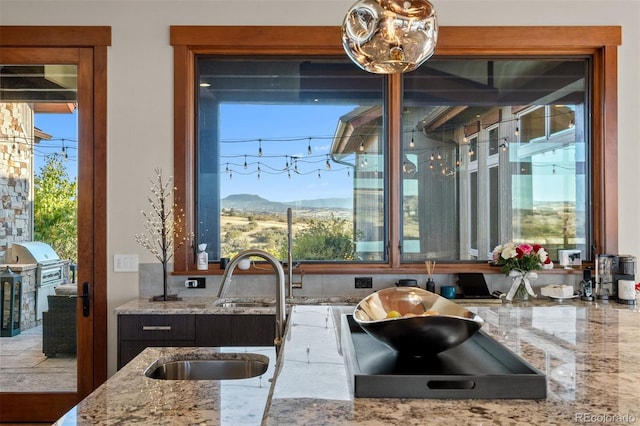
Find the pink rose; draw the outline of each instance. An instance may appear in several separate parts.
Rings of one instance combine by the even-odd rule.
[[[521,244],[518,248],[523,254],[524,255],[528,255],[532,253],[533,248],[531,245],[527,244]]]

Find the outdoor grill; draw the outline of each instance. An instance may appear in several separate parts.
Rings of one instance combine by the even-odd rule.
[[[47,295],[54,295],[54,287],[64,284],[68,275],[68,270],[69,262],[61,259],[51,246],[43,242],[21,242],[19,243],[13,243],[7,249],[3,263],[17,265],[37,265],[36,272],[36,320],[42,320],[42,312],[48,309]]]

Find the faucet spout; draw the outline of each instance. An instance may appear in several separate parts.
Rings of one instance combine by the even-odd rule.
[[[248,249],[241,252],[231,259],[224,273],[218,294],[218,298],[224,298],[231,281],[232,274],[239,263],[242,259],[252,257],[260,257],[269,263],[273,268],[276,274],[276,296],[275,300],[276,304],[275,335],[274,343],[277,352],[282,343],[284,335],[285,319],[285,307],[286,303],[285,294],[285,277],[284,270],[280,262],[272,255],[265,251],[257,249]]]
[[[287,212],[287,277],[288,293],[289,297],[293,297],[293,276],[292,243],[292,233],[293,235],[292,226],[292,209],[288,207]]]

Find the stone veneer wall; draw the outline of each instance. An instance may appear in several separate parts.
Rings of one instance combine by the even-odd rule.
[[[0,103],[0,200],[2,207],[0,215],[0,252],[4,252],[11,242],[32,241],[32,204],[33,198],[32,189],[33,169],[32,148],[34,139],[33,130],[33,112],[28,104]]]
[[[20,103],[0,103],[0,260],[11,243],[32,240],[32,208],[33,196],[32,189],[33,171],[34,117],[32,108],[28,104]],[[35,269],[22,271],[13,271],[23,276],[21,326],[21,330],[31,328],[37,325],[35,303]]]

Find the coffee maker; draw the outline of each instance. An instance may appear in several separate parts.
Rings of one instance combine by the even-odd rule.
[[[622,303],[633,304],[635,303],[635,288],[636,257],[629,255],[618,255],[617,269],[614,275],[615,286],[613,287],[616,289],[618,302]],[[622,293],[624,288],[626,291]]]
[[[602,254],[596,255],[595,270],[595,294],[597,298],[602,299],[617,298],[618,280],[635,280],[635,271],[636,257],[628,255],[620,255]]]

